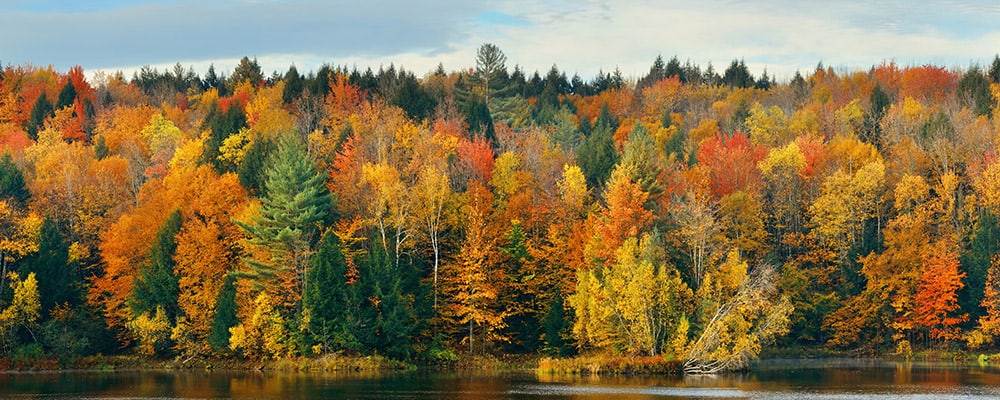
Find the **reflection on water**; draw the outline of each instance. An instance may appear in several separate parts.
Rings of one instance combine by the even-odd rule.
[[[459,400],[497,399],[731,399],[926,399],[949,398],[963,399],[1000,398],[1000,369],[927,363],[896,363],[860,360],[772,360],[758,363],[751,373],[711,377],[575,377],[525,374],[494,376],[475,376],[452,374],[406,373],[368,375],[319,373],[240,372],[210,371],[138,371],[31,373],[0,374],[0,398],[91,399],[142,398],[175,399],[251,398],[260,399],[436,399]]]

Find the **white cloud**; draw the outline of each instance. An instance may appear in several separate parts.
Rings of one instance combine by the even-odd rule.
[[[931,63],[951,67],[990,62],[1000,40],[999,7],[986,2],[941,0],[917,3],[900,0],[874,2],[857,0],[816,3],[785,0],[762,2],[711,0],[698,2],[648,1],[556,0],[541,2],[504,1],[487,4],[454,0],[431,2],[386,1],[254,0],[227,0],[213,3],[178,0],[59,13],[0,8],[0,60],[9,63],[53,64],[61,70],[78,63],[88,69],[134,70],[145,64],[167,69],[179,61],[202,74],[213,61],[218,71],[230,71],[241,56],[256,56],[266,73],[285,71],[292,62],[302,71],[314,70],[324,63],[374,69],[392,63],[422,75],[442,62],[449,71],[473,65],[476,48],[487,41],[497,44],[507,54],[509,67],[520,65],[527,71],[544,73],[554,64],[571,76],[575,72],[586,78],[618,68],[629,77],[645,75],[655,55],[674,56],[706,67],[710,61],[720,73],[735,58],[743,58],[757,75],[765,68],[779,79],[789,79],[796,70],[809,71],[818,64],[861,70],[891,59],[903,65]]]

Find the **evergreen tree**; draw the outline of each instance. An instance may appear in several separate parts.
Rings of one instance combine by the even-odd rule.
[[[508,81],[509,79],[505,63],[507,59],[503,52],[495,44],[487,43],[481,46],[477,52],[475,72],[470,78],[473,88],[479,88],[482,92],[483,101],[489,109],[492,104],[492,100],[497,97],[501,97],[509,95],[508,90]]]
[[[179,311],[177,304],[179,289],[179,278],[174,270],[175,263],[173,258],[177,245],[175,237],[181,228],[182,219],[180,210],[175,210],[168,217],[158,232],[147,261],[140,266],[138,274],[134,282],[133,293],[130,303],[131,310],[135,316],[148,312],[152,316],[158,307],[162,307],[166,314],[169,321],[175,321]]]
[[[667,77],[666,72],[666,65],[661,55],[658,55],[654,61],[648,73],[644,77],[640,78],[636,84],[636,90],[638,91],[644,88],[651,86]]]
[[[46,317],[55,306],[64,304],[77,305],[81,299],[77,272],[68,260],[68,245],[63,239],[56,221],[50,218],[45,218],[40,231],[38,252],[23,260],[20,264],[19,273],[23,276],[33,272],[38,278],[38,288],[41,306],[41,314]]]
[[[466,122],[469,128],[469,132],[475,134],[482,133],[485,138],[495,145],[496,140],[494,123],[487,106],[484,102],[474,99],[467,103],[463,110],[466,118]]]
[[[601,188],[620,157],[615,148],[613,134],[617,124],[609,114],[606,104],[598,117],[591,132],[584,140],[577,152],[578,163],[583,171],[589,188]]]
[[[564,304],[564,298],[557,292],[550,302],[549,307],[542,320],[541,323],[544,334],[544,345],[543,352],[551,356],[558,357],[565,357],[570,355],[572,348],[567,341],[563,338],[569,334],[570,325],[567,319]]]
[[[202,128],[210,131],[209,137],[205,144],[203,159],[203,163],[211,165],[221,173],[226,172],[230,172],[231,165],[224,165],[219,158],[220,152],[220,148],[226,138],[247,126],[246,117],[244,111],[236,104],[231,104],[225,112],[221,111],[217,105],[213,105],[206,116],[204,120]]]
[[[730,87],[745,88],[753,86],[755,82],[743,60],[734,60],[724,73],[722,78],[722,82]]]
[[[275,149],[274,142],[263,137],[254,140],[246,152],[237,170],[237,175],[242,186],[251,194],[258,197],[263,197],[265,193],[265,187],[267,168],[271,155]]]
[[[217,296],[215,308],[215,313],[207,341],[216,352],[224,352],[228,349],[230,337],[229,328],[236,326],[239,322],[236,312],[236,305],[235,300],[236,296],[235,279],[234,275],[228,274]]]
[[[304,89],[304,82],[302,77],[293,64],[286,73],[283,78],[284,84],[282,99],[285,104],[291,104],[301,96]]]
[[[30,193],[26,186],[23,172],[17,165],[13,163],[10,153],[5,153],[0,159],[0,199],[10,199],[23,204],[30,198]]]
[[[236,87],[236,86],[245,81],[249,81],[254,87],[260,86],[264,79],[262,71],[256,57],[252,60],[248,57],[244,56],[236,67],[232,74],[227,81],[227,85],[233,91]]]
[[[251,279],[258,288],[293,292],[299,297],[308,286],[305,273],[322,225],[331,215],[334,202],[325,184],[324,175],[318,172],[297,135],[287,134],[279,140],[278,147],[266,175],[265,192],[261,200],[260,215],[246,222],[235,221],[248,235],[250,244],[268,249],[273,256],[268,260],[245,260],[251,270],[242,276]],[[288,282],[289,275],[292,282],[298,282],[299,287],[274,287],[282,282]]]
[[[870,96],[869,109],[865,116],[864,122],[865,128],[861,135],[861,140],[879,147],[882,145],[881,140],[882,133],[881,122],[892,103],[892,101],[888,94],[877,83],[874,87]]]
[[[670,78],[676,76],[683,84],[688,82],[687,76],[676,55],[670,59],[666,65],[664,74],[665,78]]]
[[[44,92],[42,92],[36,101],[31,111],[29,119],[25,122],[25,129],[29,136],[33,140],[37,140],[38,136],[38,132],[44,128],[44,123],[46,119],[53,115],[53,107],[47,98]]]
[[[996,83],[1000,84],[1000,55],[996,55],[989,70],[988,74],[990,79],[992,83]]]
[[[316,254],[311,261],[312,265],[308,273],[310,284],[307,288],[303,298],[303,307],[308,318],[308,329],[312,336],[312,341],[321,345],[327,349],[344,349],[358,351],[360,345],[354,333],[355,324],[351,322],[355,317],[353,313],[357,311],[357,303],[351,293],[354,275],[349,272],[339,238],[331,232],[327,232],[324,236]]]
[[[94,144],[93,149],[95,153],[95,159],[102,160],[108,156],[110,152],[109,148],[107,147],[105,139],[103,135],[99,135],[95,140]]]
[[[406,74],[401,80],[395,90],[390,100],[391,104],[398,106],[405,111],[410,118],[419,120],[423,120],[432,117],[434,110],[437,105],[436,101],[430,93],[420,85],[416,78],[411,74]]]
[[[67,106],[73,105],[76,99],[77,95],[76,91],[71,81],[67,80],[66,84],[62,88],[58,96],[56,105],[54,110],[59,110]]]
[[[989,117],[992,113],[993,97],[990,88],[990,82],[977,66],[968,70],[960,79],[957,86],[957,96],[962,105],[971,109],[978,115]]]
[[[961,270],[967,274],[963,279],[964,286],[959,292],[958,302],[963,312],[968,312],[970,323],[976,321],[981,316],[985,314],[985,310],[982,305],[987,279],[987,272],[991,264],[991,258],[1000,251],[1000,222],[995,214],[988,211],[984,211],[977,222],[967,249],[960,257]]]
[[[219,94],[220,96],[224,95],[224,91],[221,87],[221,81],[214,68],[214,64],[210,64],[209,68],[202,82],[202,89],[205,90],[215,88],[220,91]]]
[[[366,348],[378,354],[385,354],[393,358],[404,359],[410,358],[413,354],[414,337],[421,331],[423,319],[418,311],[419,287],[419,277],[416,269],[409,265],[401,265],[397,268],[390,255],[386,254],[382,246],[373,246],[367,255],[365,264],[359,268],[360,299],[366,299],[359,311],[360,319],[356,332],[358,341]]]

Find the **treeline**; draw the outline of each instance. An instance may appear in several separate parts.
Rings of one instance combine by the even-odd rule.
[[[132,353],[187,359],[210,357],[275,358],[333,353],[376,354],[420,362],[453,362],[463,355],[516,353],[562,356],[584,353],[660,356],[685,361],[689,373],[740,367],[769,344],[887,352],[929,347],[994,348],[1000,327],[1000,165],[996,146],[1000,141],[1000,56],[987,68],[952,69],[883,63],[861,72],[819,67],[786,83],[754,76],[740,60],[722,72],[657,57],[646,75],[633,80],[613,71],[586,81],[553,68],[544,75],[509,68],[502,50],[486,44],[475,54],[474,68],[448,72],[441,66],[421,77],[394,66],[362,71],[329,66],[302,75],[294,68],[267,76],[247,57],[227,76],[210,69],[204,78],[178,65],[170,72],[144,68],[128,80],[119,73],[86,79],[78,66],[64,73],[30,66],[6,67],[0,85],[0,351],[8,360]]]

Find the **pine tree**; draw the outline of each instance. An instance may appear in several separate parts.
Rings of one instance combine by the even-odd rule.
[[[260,215],[248,221],[235,221],[249,236],[248,244],[269,250],[271,256],[268,260],[245,259],[249,271],[241,275],[252,281],[258,289],[276,290],[283,293],[285,301],[297,302],[307,286],[306,271],[322,226],[331,214],[334,202],[325,184],[324,175],[318,172],[299,138],[292,133],[281,138],[271,166],[267,171],[264,196],[261,200]],[[298,287],[287,287],[290,283]]]

